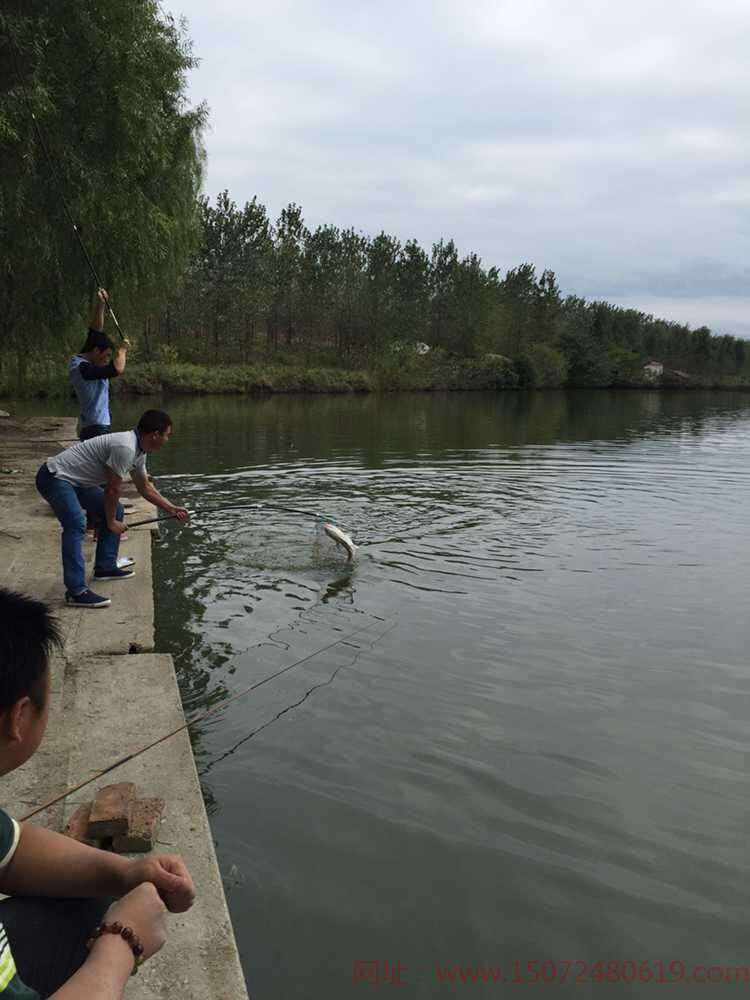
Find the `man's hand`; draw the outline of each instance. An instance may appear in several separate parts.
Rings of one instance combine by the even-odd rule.
[[[119,536],[123,534],[127,529],[127,522],[115,520],[108,524],[108,528],[110,532]]]
[[[190,512],[185,508],[171,504],[170,503],[166,509],[166,513],[180,521],[185,522],[189,520]]]
[[[125,873],[125,883],[126,891],[145,882],[152,883],[169,911],[175,913],[185,912],[192,906],[195,896],[195,886],[185,864],[178,855],[157,855],[157,856],[132,862]]]
[[[145,883],[139,885],[108,909],[105,916],[105,922],[110,923],[116,921],[130,928],[137,934],[144,949],[143,956],[145,960],[160,950],[166,940],[165,911],[165,903],[159,896],[153,885]]]
[[[106,289],[99,287],[96,293],[97,298],[102,304],[106,304],[108,301],[108,293]]]

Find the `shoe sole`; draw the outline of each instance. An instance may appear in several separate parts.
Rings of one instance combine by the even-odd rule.
[[[109,581],[117,581],[117,582],[134,578],[136,574],[134,570],[126,575],[122,576],[118,576],[94,575],[94,580],[106,582]]]
[[[66,601],[66,606],[82,609],[100,609],[108,607],[111,605],[111,599],[104,602],[90,603],[79,603],[72,601]]]

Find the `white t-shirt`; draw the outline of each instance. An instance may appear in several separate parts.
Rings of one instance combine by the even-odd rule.
[[[125,478],[135,471],[146,473],[146,455],[139,445],[135,431],[125,431],[97,436],[76,444],[46,461],[47,467],[52,474],[76,486],[86,487],[101,485],[106,482],[109,469],[121,478]]]

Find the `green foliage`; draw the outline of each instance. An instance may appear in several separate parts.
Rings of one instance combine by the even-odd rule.
[[[750,358],[744,343],[609,305],[561,295],[554,272],[547,269],[538,276],[532,264],[524,263],[502,274],[495,268],[486,269],[477,255],[460,256],[453,241],[438,241],[427,254],[414,239],[402,243],[382,231],[375,238],[325,225],[310,231],[297,204],[288,205],[273,225],[256,199],[239,209],[224,191],[215,202],[201,201],[202,238],[177,292],[157,319],[154,340],[178,346],[180,358],[196,362],[270,363],[292,367],[360,367],[371,371],[379,387],[432,388],[475,385],[544,387],[629,385],[646,384],[642,365],[654,357],[666,366],[713,379],[750,374]],[[500,373],[488,374],[483,360],[492,355],[513,359]],[[414,349],[416,344],[428,344],[429,354],[421,357]]]
[[[0,287],[0,347],[22,346],[30,331],[58,339],[80,313],[93,281],[63,206],[53,172],[103,283],[109,288],[123,326],[138,324],[180,275],[197,233],[196,197],[199,189],[203,156],[200,140],[206,110],[186,107],[186,72],[194,63],[184,29],[168,15],[162,15],[155,0],[96,0],[68,5],[47,0],[8,0],[0,13]],[[33,111],[54,166],[47,163],[32,117]]]
[[[557,388],[563,386],[567,379],[567,362],[561,351],[546,343],[531,343],[525,351],[515,359],[515,366],[521,386],[531,388]]]
[[[118,391],[136,394],[150,394],[160,392],[210,394],[254,394],[268,392],[281,393],[286,392],[343,393],[369,391],[372,386],[367,374],[359,371],[307,368],[259,364],[226,367],[164,362],[130,365],[117,384]]]
[[[225,190],[213,201],[198,197],[203,159],[201,137],[206,111],[186,105],[186,72],[195,64],[183,26],[162,12],[156,0],[96,0],[67,4],[43,0],[4,0],[0,20],[0,389],[18,385],[26,392],[65,391],[64,354],[80,346],[81,308],[92,281],[34,127],[31,110],[42,129],[66,200],[126,330],[141,334],[120,387],[132,391],[365,391],[371,387],[421,389],[644,385],[643,364],[653,359],[665,364],[664,384],[725,384],[750,381],[750,354],[744,342],[599,302],[562,296],[554,273],[524,262],[502,274],[473,254],[461,255],[453,240],[440,240],[428,249],[382,232],[374,237],[325,224],[309,229],[300,206],[291,202],[273,222],[257,198],[238,207]],[[16,40],[20,56],[17,69],[11,37]],[[27,351],[31,333],[36,351]]]
[[[618,384],[632,384],[642,379],[642,367],[641,360],[637,352],[615,343],[610,345],[608,349],[609,366],[613,383]]]

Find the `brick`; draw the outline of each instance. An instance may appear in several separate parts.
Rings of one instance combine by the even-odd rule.
[[[106,837],[115,837],[128,832],[135,798],[135,785],[131,782],[123,782],[107,786],[99,790],[93,803],[89,820],[89,836],[98,839]]]
[[[90,837],[88,829],[92,803],[89,803],[78,806],[65,825],[63,834],[82,843],[90,845],[94,844],[94,839]]]
[[[142,853],[151,850],[156,842],[160,827],[165,803],[162,798],[152,797],[137,800],[134,805],[130,826],[126,834],[116,836],[113,840],[113,851],[120,853]]]

